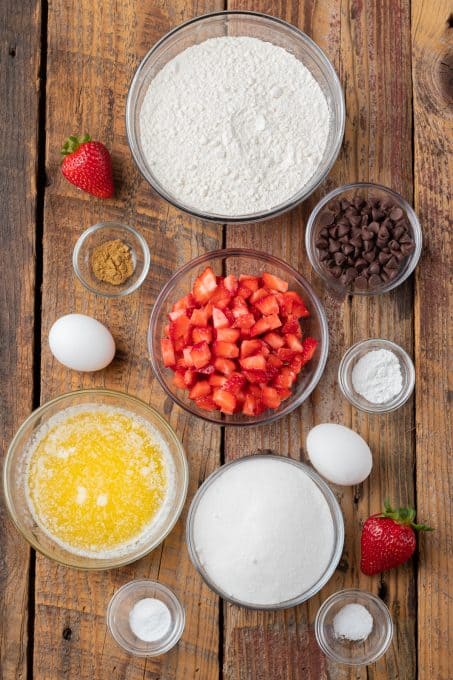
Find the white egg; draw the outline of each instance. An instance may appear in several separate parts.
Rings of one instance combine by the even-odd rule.
[[[338,424],[325,423],[318,425],[311,429],[307,437],[306,444],[309,457],[316,470],[328,480],[336,484],[346,486],[358,484],[365,480],[371,472],[372,466],[372,455],[369,446],[361,436],[349,428]]]
[[[77,371],[91,372],[103,369],[112,361],[115,353],[115,342],[109,330],[100,322],[89,316],[81,314],[68,314],[58,319],[51,328],[49,334],[49,343],[51,351],[57,360],[67,367]]]

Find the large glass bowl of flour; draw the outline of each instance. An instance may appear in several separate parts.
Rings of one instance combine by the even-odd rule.
[[[198,17],[179,26],[164,36],[145,56],[133,78],[127,99],[126,116],[127,137],[134,158],[142,174],[158,194],[176,207],[201,219],[225,223],[245,223],[267,219],[289,210],[308,197],[326,177],[337,157],[344,133],[345,115],[343,92],[334,68],[320,48],[306,35],[295,27],[277,18],[253,12],[225,11]]]
[[[338,502],[328,485],[307,465],[284,456],[265,454],[256,454],[235,460],[221,467],[209,476],[198,490],[191,504],[186,525],[186,540],[191,561],[209,587],[223,598],[237,605],[253,609],[281,609],[295,606],[315,595],[333,575],[342,553],[344,538],[344,521]]]

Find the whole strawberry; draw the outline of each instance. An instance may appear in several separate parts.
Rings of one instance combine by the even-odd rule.
[[[367,575],[373,575],[395,567],[407,561],[414,553],[416,546],[416,531],[431,531],[432,529],[426,525],[414,523],[416,511],[411,508],[400,508],[396,510],[392,509],[388,501],[385,501],[385,509],[383,513],[374,515],[368,518],[364,524],[361,537],[361,562],[360,567],[362,572]]]
[[[64,159],[62,165],[62,173],[68,181],[84,191],[100,198],[109,198],[113,196],[114,192],[111,157],[105,146],[100,142],[91,141],[89,134],[79,138],[71,135],[65,142],[61,150]]]

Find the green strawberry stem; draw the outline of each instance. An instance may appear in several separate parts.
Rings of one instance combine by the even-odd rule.
[[[64,157],[73,153],[83,144],[87,142],[92,141],[90,135],[86,134],[81,137],[73,136],[68,137],[65,141],[61,149],[61,153]]]
[[[378,516],[392,519],[399,524],[410,525],[415,531],[433,531],[434,529],[425,524],[418,524],[414,522],[416,514],[415,509],[408,507],[404,507],[396,509],[393,509],[390,504],[389,499],[384,500],[384,512],[378,515]]]

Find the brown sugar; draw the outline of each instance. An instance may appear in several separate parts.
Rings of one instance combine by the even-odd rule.
[[[134,270],[134,266],[131,251],[128,245],[119,239],[113,239],[105,242],[94,248],[90,259],[91,267],[94,275],[98,280],[115,285],[121,285],[131,276]]]

